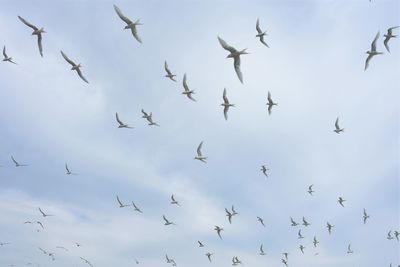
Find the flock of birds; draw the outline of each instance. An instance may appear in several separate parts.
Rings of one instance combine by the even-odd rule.
[[[226,58],[232,58],[235,72],[240,82],[243,83],[243,75],[240,68],[241,62],[241,56],[248,54],[245,49],[239,50],[230,45],[219,36],[217,38],[222,48],[229,52]],[[125,29],[129,29],[137,42],[142,43],[137,28],[141,24],[139,19],[134,22],[123,14],[120,8],[114,5],[114,9],[119,18],[126,23]],[[24,24],[33,30],[32,35],[37,35],[37,42],[40,55],[43,57],[43,48],[42,44],[44,28],[39,28],[20,16],[17,18]],[[384,54],[381,52],[377,51],[377,42],[380,36],[379,31],[371,44],[371,49],[366,52],[368,56],[365,62],[365,66],[364,70],[368,69],[371,60],[374,56]],[[65,60],[84,82],[89,83],[81,71],[81,64],[77,64],[73,61],[62,51],[59,51]],[[225,120],[228,120],[228,112],[231,107],[236,107],[229,100],[227,96],[227,91],[224,87],[222,96],[223,100],[223,113]],[[192,101],[197,101],[194,97],[195,91],[190,89],[187,82],[187,76],[185,72],[182,83],[184,90],[182,94]],[[256,20],[256,36],[265,47],[269,47],[265,39],[267,33],[261,29],[259,19]],[[392,33],[398,26],[388,28],[383,42],[386,49],[390,54],[389,41],[397,36]],[[194,159],[207,164],[207,157],[202,154],[203,141],[201,141],[197,148]],[[140,213],[144,213],[133,201],[129,204],[124,204],[118,196],[116,198],[119,208],[133,207],[134,211]],[[239,214],[232,205],[231,209],[225,208],[225,214],[228,220],[229,224],[232,224],[233,218]],[[290,216],[290,226],[295,227],[300,225],[307,227],[311,225],[309,221],[303,215],[301,224]],[[153,114],[142,110],[143,118],[147,120],[149,126],[161,126],[153,120]],[[25,221],[24,224],[37,226],[36,231],[41,231],[45,229],[44,224],[38,220]],[[165,60],[164,67],[166,73],[165,77],[176,83],[175,75],[170,69]],[[273,106],[279,105],[272,100],[271,92],[268,92],[267,101],[268,112],[271,116]],[[387,235],[388,240],[395,240],[399,241],[400,235],[399,231],[394,231],[390,230]],[[123,128],[132,129],[133,127],[123,122],[117,112],[115,116],[118,124],[118,128]],[[6,45],[3,48],[3,61],[16,64],[12,57],[8,56],[6,50]],[[216,225],[214,229],[219,238],[223,240],[224,227]],[[289,253],[283,251],[281,261],[285,266],[289,266]],[[40,247],[38,249],[46,255],[53,261],[56,260],[55,254]],[[167,215],[161,215],[165,226],[172,226],[177,224],[165,216]],[[334,132],[339,134],[345,130],[339,126],[339,118],[337,118],[334,125]],[[232,266],[245,264],[236,256],[232,256]],[[11,160],[16,167],[24,167],[29,165],[27,164],[18,162],[12,155]],[[165,254],[166,263],[177,266],[177,261]],[[331,235],[335,226],[329,222],[326,222],[326,227],[329,235]],[[364,208],[362,216],[363,223],[366,224],[370,216]],[[170,201],[171,205],[181,206],[181,205],[172,193]],[[260,170],[263,175],[268,177],[268,169],[266,165],[262,165]],[[39,207],[38,211],[43,218],[52,216]],[[340,196],[337,201],[340,206],[344,208],[346,200]],[[205,255],[211,264],[214,253],[208,251]],[[65,164],[66,175],[77,175],[77,173],[71,172],[67,164]],[[259,255],[267,255],[262,243],[259,248]],[[299,240],[304,239],[302,229],[298,229],[297,236]],[[318,247],[319,241],[315,235],[312,242],[314,248]],[[92,267],[95,267],[90,261],[82,257],[79,257],[83,262]],[[256,216],[257,221],[264,227],[266,226],[262,217]],[[307,191],[311,197],[314,193],[313,185],[310,185]],[[306,248],[303,244],[299,244],[299,249],[301,253],[305,253]],[[354,254],[350,244],[347,245],[347,254]],[[203,241],[198,240],[197,243],[200,248],[206,247]],[[11,245],[11,242],[0,242],[0,247]],[[58,246],[55,248],[70,251],[62,246]],[[80,243],[75,243],[76,247],[80,247]],[[39,266],[38,264],[28,263],[26,264]],[[139,264],[138,260],[134,261]]]

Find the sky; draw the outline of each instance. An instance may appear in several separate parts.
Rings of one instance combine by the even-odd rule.
[[[12,244],[0,246],[0,266],[7,266],[89,266],[79,258],[86,258],[95,266],[134,266],[136,258],[141,266],[167,266],[165,254],[174,259],[178,266],[232,266],[232,257],[237,256],[247,266],[282,266],[282,252],[289,252],[289,266],[366,267],[400,265],[399,242],[386,238],[389,231],[400,231],[400,141],[400,94],[398,76],[400,69],[400,40],[393,38],[390,42],[391,54],[383,46],[383,35],[389,27],[400,25],[400,2],[396,0],[280,0],[258,1],[196,0],[178,1],[99,0],[21,1],[3,0],[0,12],[0,43],[19,65],[0,62],[0,242]],[[239,50],[246,48],[249,53],[240,58],[245,84],[240,83],[233,69],[233,61],[219,44],[217,35]],[[114,11],[113,3],[128,17],[143,22],[137,29],[143,44],[137,42]],[[40,58],[35,36],[31,36],[31,30],[18,20],[18,15],[47,31],[43,35],[44,58]],[[365,53],[379,30],[381,34],[376,49],[386,53],[373,58],[368,69],[364,72]],[[80,65],[89,85],[82,81],[60,55],[60,49]],[[195,90],[196,103],[183,96],[182,78],[186,72],[189,88]],[[225,87],[232,107],[227,121],[223,118],[222,93]],[[266,41],[270,48],[264,46],[255,38],[257,17],[263,30],[267,31]],[[160,127],[150,127],[142,117],[141,109],[150,112]],[[207,164],[194,160],[197,147],[202,140],[202,153],[208,157]],[[132,207],[119,208],[116,195],[127,205],[134,201],[144,213],[136,213]],[[266,103],[268,90],[277,104],[268,116]],[[238,212],[230,225],[224,211],[233,205]],[[177,83],[165,78],[164,60],[176,76]],[[115,112],[134,129],[118,129]],[[307,227],[290,225],[290,216],[300,223],[303,216],[312,224]],[[338,134],[333,132],[337,116],[345,132]],[[15,168],[10,156],[29,166]],[[44,229],[23,222],[38,220],[43,223]],[[215,225],[223,227],[222,241],[213,229]],[[55,254],[55,261],[40,251],[39,247]],[[164,227],[163,215],[177,224]],[[170,204],[171,193],[180,202],[180,207]],[[261,164],[269,167],[267,179],[260,170]],[[362,216],[364,207],[370,217],[364,226]],[[76,175],[65,175],[65,162]],[[326,226],[327,221],[335,226],[329,236]],[[42,218],[38,207],[53,216]],[[312,183],[315,192],[312,197],[306,192]],[[320,243],[315,249],[311,241],[315,235]],[[346,200],[342,208],[337,201],[340,196]],[[267,255],[258,255],[261,243]],[[257,220],[257,216],[264,218],[265,228]],[[211,265],[205,255],[213,252]],[[355,253],[346,254],[348,243]],[[198,248],[197,239],[205,244],[205,248]],[[300,228],[305,239],[296,238]],[[299,248],[301,244],[305,246],[304,255]]]

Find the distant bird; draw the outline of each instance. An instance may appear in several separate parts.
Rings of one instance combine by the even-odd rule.
[[[46,33],[44,30],[44,28],[39,28],[30,23],[20,16],[17,17],[20,19],[21,23],[22,22],[27,26],[33,29],[32,35],[37,35],[38,46],[41,57],[43,57],[42,39],[42,33]]]
[[[386,49],[390,54],[390,49],[388,45],[389,40],[392,38],[396,38],[398,36],[392,34],[392,30],[397,28],[400,26],[394,26],[396,27],[392,27],[388,29],[386,34],[384,34],[385,39],[384,40],[384,44]]]
[[[215,226],[214,230],[216,230],[218,235],[220,238],[221,239],[222,239],[221,232],[222,230],[223,232],[223,228],[218,226]]]
[[[203,140],[199,145],[197,149],[197,156],[193,159],[196,159],[205,163],[206,163],[207,157],[205,157],[203,156],[201,151],[203,143]]]
[[[298,239],[303,239],[304,237],[301,233],[301,229],[299,229],[298,234]]]
[[[231,224],[232,220],[232,216],[233,216],[231,212],[226,208],[225,209],[226,215],[228,218],[229,223]]]
[[[237,256],[233,257],[232,260],[233,264],[231,264],[235,266],[239,264],[243,265],[243,263],[239,260]]]
[[[339,118],[337,118],[335,122],[335,128],[334,133],[335,131],[338,135],[341,131],[342,132],[345,130],[342,128],[340,128],[339,123]]]
[[[393,232],[390,230],[387,235],[387,239],[389,240],[393,240],[394,239],[391,233]]]
[[[134,127],[127,126],[129,125],[123,123],[119,118],[118,113],[116,113],[116,119],[119,125],[118,128],[127,128],[131,129]]]
[[[269,48],[268,44],[265,42],[264,37],[265,36],[267,35],[266,31],[263,32],[260,27],[259,24],[259,19],[257,19],[256,25],[256,29],[257,33],[256,37],[259,37],[260,38],[260,42],[265,45],[265,46]]]
[[[260,249],[259,247],[260,253],[258,254],[262,255],[266,255],[266,254],[263,249],[263,244],[261,244]]]
[[[165,222],[164,225],[168,226],[169,225],[175,225],[175,223],[171,221],[168,220],[165,216],[164,214],[163,217],[163,218]]]
[[[143,213],[136,205],[132,200],[132,204],[134,208],[134,210],[140,213]]]
[[[171,201],[170,204],[173,204],[174,206],[174,204],[178,206],[180,206],[179,202],[175,199],[174,195],[172,193],[171,197]]]
[[[164,256],[166,257],[166,261],[167,263],[171,263],[171,259],[169,258],[167,254]]]
[[[238,211],[237,213],[234,207],[234,205],[231,206],[232,215],[234,216],[238,214]]]
[[[303,224],[306,228],[307,227],[311,224],[307,222],[304,216],[303,215],[302,222],[303,220],[302,226]]]
[[[234,68],[237,75],[241,83],[243,84],[243,76],[240,67],[241,62],[240,57],[241,55],[248,54],[246,51],[247,48],[240,51],[237,50],[233,47],[227,44],[223,39],[218,36],[218,39],[221,46],[226,50],[230,52],[230,54],[226,57],[229,58],[233,58],[234,60]]]
[[[299,246],[299,247],[302,253],[304,254],[304,249],[306,248],[302,245]]]
[[[257,220],[265,227],[264,221],[261,217],[257,217]]]
[[[343,203],[346,201],[347,200],[345,200],[341,197],[338,198],[338,203],[343,207],[344,207]]]
[[[204,245],[201,241],[197,241],[199,245],[199,247],[204,247]]]
[[[113,5],[115,10],[117,14],[120,18],[122,20],[128,25],[123,28],[126,29],[130,29],[134,38],[140,43],[142,43],[142,41],[139,36],[137,32],[136,26],[140,25],[144,25],[140,23],[140,19],[139,19],[134,22],[133,23],[130,19],[123,15],[122,11],[115,5]]]
[[[76,173],[73,173],[70,171],[68,166],[66,162],[65,167],[66,171],[66,175],[76,175]]]
[[[289,253],[285,252],[281,254],[284,255],[285,259],[288,260],[288,257]]]
[[[43,224],[39,221],[36,221],[37,224],[41,226],[42,229],[44,229],[44,228]]]
[[[316,249],[317,245],[319,242],[316,238],[316,236],[314,236],[313,240],[313,244]]]
[[[44,213],[40,207],[38,209],[43,217],[54,216],[49,214]]]
[[[282,263],[287,266],[288,266],[287,259],[285,260],[286,259],[281,259]]]
[[[49,253],[40,247],[37,248],[43,252],[43,253],[47,255]]]
[[[271,115],[272,109],[272,108],[275,104],[277,107],[278,103],[273,102],[271,95],[272,94],[268,91],[267,101],[268,101],[267,105],[268,107],[268,111],[269,115]]]
[[[298,223],[294,221],[294,220],[291,216],[290,218],[291,222],[291,226],[297,226],[298,224]]]
[[[6,245],[10,245],[12,243],[6,242],[0,242],[0,245],[1,247]]]
[[[122,208],[130,206],[131,205],[126,205],[122,203],[117,194],[116,198],[120,208]]]
[[[185,95],[191,100],[193,101],[197,101],[192,97],[192,94],[195,94],[195,91],[194,90],[190,90],[187,84],[187,80],[186,73],[185,73],[183,78],[183,82],[184,92],[181,93]]]
[[[152,117],[152,113],[149,114],[142,109],[141,111],[143,114],[142,118],[144,118],[150,123],[147,125],[152,126],[159,126],[158,124],[153,121]]]
[[[366,52],[367,55],[368,53],[368,56],[365,63],[365,67],[364,71],[369,67],[369,63],[373,56],[383,54],[383,52],[378,52],[376,49],[376,42],[378,39],[380,35],[380,32],[378,32],[375,37],[372,43],[371,44],[371,50]]]
[[[394,231],[394,234],[397,241],[399,241],[399,237],[400,235],[399,231]]]
[[[6,62],[6,61],[14,64],[18,64],[16,62],[12,61],[12,57],[9,57],[6,52],[6,46],[4,46],[3,49],[3,57],[4,55],[3,61]]]
[[[329,234],[331,234],[331,231],[334,226],[335,225],[331,225],[328,221],[327,224],[327,226],[326,226],[328,230]]]
[[[314,195],[312,194],[316,191],[313,191],[312,186],[313,188],[313,184],[308,187],[308,191],[307,191],[310,195]]]
[[[353,252],[351,249],[351,244],[349,244],[348,247],[347,254],[352,254]]]
[[[234,107],[235,105],[230,103],[226,95],[226,88],[224,88],[223,95],[223,101],[225,102],[220,105],[224,107],[223,113],[224,113],[225,120],[229,119],[228,118],[228,112],[230,107]]]
[[[164,68],[167,73],[168,74],[164,76],[166,77],[175,82],[177,81],[173,78],[177,75],[172,74],[172,73],[169,68],[166,60],[164,63]]]
[[[213,253],[208,252],[204,255],[206,255],[210,263],[211,261],[212,263],[211,257],[213,254]]]
[[[363,221],[365,225],[367,220],[370,216],[371,215],[368,215],[365,208],[364,207],[363,214]]]
[[[11,158],[13,162],[15,165],[15,167],[19,167],[28,166],[27,164],[21,164],[16,161],[12,155]]]
[[[75,70],[80,78],[87,83],[89,83],[85,77],[83,75],[80,68],[81,68],[81,63],[77,64],[68,58],[66,54],[62,51],[60,51],[60,52],[65,60],[72,66],[71,70]]]
[[[85,263],[92,267],[94,267],[89,261],[84,258],[80,257]]]
[[[267,177],[268,177],[268,175],[267,171],[270,170],[265,166],[267,165],[262,165],[260,170],[261,170],[263,174]]]

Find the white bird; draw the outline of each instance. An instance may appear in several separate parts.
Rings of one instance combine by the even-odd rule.
[[[127,128],[131,129],[134,127],[127,126],[129,125],[123,123],[119,118],[118,113],[116,113],[116,119],[119,125],[118,128]]]
[[[331,225],[328,221],[326,226],[328,230],[329,234],[331,234],[331,231],[334,226],[335,225]]]
[[[345,200],[341,197],[338,198],[338,203],[343,207],[344,207],[343,203],[346,201],[347,200]]]
[[[368,215],[365,208],[364,207],[363,214],[363,221],[365,225],[367,220],[370,216],[371,215]]]
[[[201,161],[205,163],[206,163],[207,157],[205,157],[203,156],[201,151],[203,143],[203,140],[199,145],[197,149],[197,155],[194,159],[200,160]]]
[[[204,245],[201,241],[197,241],[199,245],[199,247],[204,247]]]
[[[313,184],[308,187],[308,191],[307,191],[310,195],[314,195],[312,194],[316,191],[313,191],[312,186],[313,188]]]
[[[89,83],[88,81],[83,75],[80,68],[81,68],[81,63],[77,64],[67,57],[67,56],[64,52],[60,50],[60,52],[65,60],[72,66],[71,70],[75,70],[80,78],[87,83]]]
[[[306,227],[307,227],[311,224],[307,222],[304,216],[303,217],[302,219],[303,223],[302,224]]]
[[[314,236],[313,241],[314,248],[315,247],[317,247],[317,245],[319,242],[318,240],[317,242],[316,236]]]
[[[15,167],[19,167],[28,166],[27,164],[21,164],[16,161],[12,155],[11,158],[13,162],[15,165]]]
[[[231,224],[233,215],[232,214],[226,207],[225,209],[226,215],[228,218],[229,223]]]
[[[260,27],[259,24],[259,19],[257,19],[256,25],[256,29],[257,33],[256,37],[259,37],[260,38],[260,42],[265,45],[265,46],[269,48],[268,44],[265,42],[264,37],[265,36],[267,35],[266,31],[263,32]]]
[[[212,263],[211,257],[213,254],[213,253],[208,252],[204,255],[206,255],[210,263],[211,261]]]
[[[22,22],[27,26],[33,29],[32,35],[37,35],[38,46],[41,57],[43,57],[42,39],[42,33],[45,33],[44,28],[39,28],[30,23],[20,16],[17,17],[20,19],[21,23]]]
[[[297,226],[298,224],[298,223],[294,221],[292,217],[290,217],[291,222],[291,226]]]
[[[303,239],[304,237],[301,233],[301,229],[299,229],[298,234],[298,239]]]
[[[120,208],[122,208],[130,206],[131,205],[126,205],[122,203],[117,194],[116,198]]]
[[[223,232],[223,228],[218,226],[215,226],[214,230],[216,230],[218,235],[220,238],[221,239],[222,239],[221,232],[222,230]]]
[[[66,162],[65,167],[66,171],[66,175],[76,175],[76,173],[73,173],[70,171],[68,166]]]
[[[12,57],[9,57],[6,52],[6,46],[4,46],[3,49],[3,57],[4,55],[3,61],[6,62],[6,61],[14,64],[18,64],[16,62],[12,61]]]
[[[178,206],[180,206],[179,202],[177,201],[176,200],[173,194],[171,196],[171,200],[170,204],[174,204]]]
[[[43,217],[54,216],[49,214],[44,213],[40,207],[38,209],[42,215]]]
[[[389,240],[393,240],[394,239],[391,233],[393,232],[390,230],[387,235],[387,239]]]
[[[134,208],[134,210],[140,213],[143,213],[137,206],[132,200],[132,204]]]
[[[384,40],[384,44],[386,49],[390,54],[390,49],[388,45],[389,40],[392,38],[396,38],[398,36],[392,34],[392,30],[397,28],[400,26],[394,26],[396,27],[392,27],[388,29],[386,34],[384,35],[385,39]]]
[[[262,165],[260,170],[261,170],[263,174],[267,177],[268,177],[268,175],[267,171],[270,170],[265,166],[267,165]]]
[[[187,84],[187,82],[186,73],[185,73],[183,78],[183,82],[184,92],[181,93],[185,95],[191,100],[193,101],[197,101],[192,97],[192,94],[195,94],[195,91],[194,90],[190,90]]]
[[[248,54],[246,51],[247,48],[240,51],[237,50],[233,47],[227,44],[223,39],[218,36],[218,39],[221,46],[226,50],[230,52],[230,54],[226,57],[229,58],[233,58],[234,60],[234,68],[237,75],[241,83],[243,83],[243,76],[240,67],[241,62],[240,57],[240,55]]]
[[[372,43],[371,44],[371,50],[366,52],[367,55],[368,53],[368,56],[365,62],[365,67],[364,71],[368,68],[370,60],[371,60],[373,56],[383,54],[383,52],[378,52],[376,49],[376,42],[378,39],[380,35],[380,32],[378,32],[375,37]]]
[[[263,249],[263,244],[261,244],[260,249],[260,253],[258,254],[262,255],[266,255],[266,254]]]
[[[223,95],[223,101],[225,102],[220,105],[224,107],[223,113],[224,113],[225,120],[229,119],[228,118],[228,112],[230,107],[235,107],[235,105],[234,104],[230,104],[230,103],[227,97],[226,92],[226,88],[224,88]]]
[[[265,227],[264,221],[261,217],[257,217],[257,220]]]
[[[144,115],[141,117],[144,118],[150,123],[147,125],[152,126],[160,126],[155,122],[153,121],[152,117],[152,113],[149,114],[142,109],[141,111]]]
[[[175,82],[177,81],[173,78],[177,75],[172,74],[172,73],[169,68],[167,62],[168,61],[165,61],[164,66],[164,68],[167,73],[168,74],[164,76],[166,77]]]
[[[299,247],[302,253],[304,254],[304,249],[306,248],[302,245],[299,246]]]
[[[134,22],[133,23],[130,19],[123,15],[122,11],[115,5],[113,5],[115,10],[117,14],[120,18],[122,20],[128,25],[123,28],[126,29],[130,29],[134,38],[140,43],[142,43],[142,41],[139,36],[137,32],[136,26],[140,25],[144,25],[140,23],[140,19],[139,19]]]
[[[167,225],[165,226],[170,225],[177,225],[173,222],[168,220],[165,216],[164,214],[163,217],[163,218],[165,222],[164,225]]]
[[[348,247],[347,254],[352,254],[353,252],[353,250],[351,250],[351,244],[349,244]]]
[[[339,118],[337,118],[335,122],[335,128],[334,133],[335,131],[338,135],[339,133],[344,131],[344,128],[340,128],[339,123]]]
[[[92,267],[94,267],[89,261],[84,258],[80,257],[85,263]]]
[[[272,94],[268,91],[267,101],[268,111],[269,115],[271,115],[273,105],[274,106],[275,104],[277,107],[278,103],[273,102],[271,95]]]

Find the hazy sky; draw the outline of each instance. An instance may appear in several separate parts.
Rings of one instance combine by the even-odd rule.
[[[142,266],[168,266],[164,258],[166,253],[181,266],[208,266],[207,252],[214,253],[212,266],[232,266],[232,256],[238,256],[246,266],[281,266],[282,252],[289,252],[289,266],[368,267],[399,265],[399,242],[385,239],[390,229],[400,231],[399,135],[400,111],[399,101],[400,39],[390,40],[391,54],[384,49],[382,36],[389,27],[400,25],[400,4],[398,0],[218,1],[105,0],[23,1],[3,0],[0,11],[0,43],[19,65],[0,62],[0,240],[12,244],[0,247],[0,266],[25,266],[29,262],[47,266],[87,266],[78,257],[85,257],[96,267],[133,266],[137,258]],[[250,54],[242,56],[243,85],[238,81],[227,52],[218,44],[217,35],[238,49],[247,48]],[[137,27],[144,44],[136,41],[113,10],[114,3],[132,20],[140,18],[143,25]],[[18,14],[47,32],[43,36],[44,57],[40,58],[35,36],[31,36],[31,30],[18,20]],[[378,50],[386,53],[372,59],[369,69],[364,71],[365,53],[379,30]],[[60,49],[79,64],[90,84],[83,83],[61,56]],[[229,121],[224,120],[221,104],[224,87],[235,106],[229,112]],[[198,102],[192,102],[183,95],[182,79],[184,72]],[[267,33],[268,49],[256,39],[256,18]],[[116,194],[125,203],[135,202],[145,213],[139,215],[131,207],[118,209]],[[160,127],[150,127],[141,116],[141,108],[151,113]],[[268,90],[278,104],[269,117],[265,107]],[[209,163],[205,164],[193,159],[200,141]],[[178,78],[176,83],[164,78],[164,59]],[[232,206],[240,213],[229,224],[223,208]],[[290,227],[290,216],[300,223],[303,216],[312,224],[308,227]],[[135,129],[118,129],[114,112]],[[333,132],[336,117],[345,130],[340,136]],[[10,155],[30,166],[14,168]],[[46,228],[38,232],[39,227],[22,222],[40,220]],[[224,227],[221,241],[213,229],[215,225]],[[170,205],[170,194],[175,195],[182,207]],[[37,247],[56,253],[54,262]],[[163,226],[162,214],[178,225]],[[268,179],[259,170],[264,163],[270,169]],[[371,217],[365,226],[362,221],[364,207]],[[79,175],[65,175],[64,163]],[[38,206],[54,217],[41,218]],[[325,226],[327,221],[335,225],[330,236]],[[321,242],[316,249],[311,245],[314,235]],[[344,209],[337,202],[339,195],[346,199]],[[312,197],[306,191],[312,183],[316,192]],[[260,256],[258,249],[262,243],[267,256]],[[257,221],[257,216],[264,217],[265,229]],[[350,242],[354,255],[345,253]],[[198,248],[197,239],[205,243],[205,248]],[[300,243],[306,247],[304,256],[299,249]],[[306,238],[297,240],[298,229]]]

